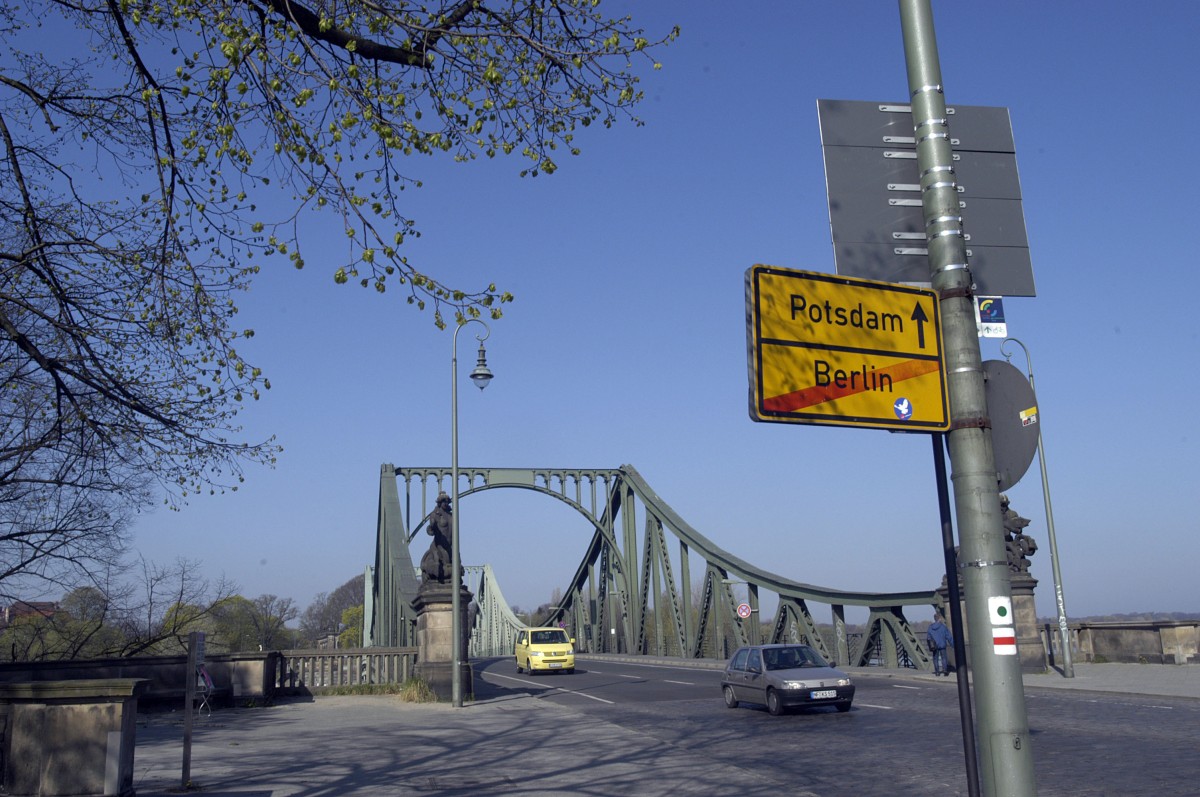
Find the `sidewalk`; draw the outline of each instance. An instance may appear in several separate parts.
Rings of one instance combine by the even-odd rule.
[[[1188,665],[1116,663],[1095,664],[1091,663],[1074,663],[1074,678],[1065,678],[1058,669],[1036,674],[1023,673],[1023,683],[1027,687],[1186,697],[1200,699],[1200,666]],[[909,678],[954,684],[956,680],[953,673],[947,678],[907,668],[893,670],[877,667],[841,667],[853,677],[880,677]],[[618,654],[588,654],[580,658],[596,660],[609,659],[637,663],[682,666],[679,659],[640,657]],[[725,663],[714,660],[690,660],[682,665],[710,669],[722,669]]]
[[[1023,683],[1026,688],[1040,688],[1122,693],[1136,695],[1184,697],[1200,699],[1200,667],[1193,665],[1176,665],[1113,663],[1098,664],[1075,663],[1073,678],[1066,678],[1058,671],[1036,674],[1023,674]],[[910,670],[882,670],[878,668],[844,668],[855,677],[902,677],[956,684],[954,673],[948,678],[935,676],[931,673],[920,673]]]
[[[191,757],[192,790],[206,797],[353,797],[438,794],[483,797],[531,794],[546,797],[587,794],[614,794],[647,797],[778,797],[778,785],[748,771],[597,719],[579,722],[579,713],[523,690],[480,690],[479,699],[457,710],[446,704],[412,704],[379,697],[325,697],[281,703],[269,708],[224,709],[196,722]],[[1200,699],[1200,666],[1077,663],[1072,680],[1055,673],[1023,676],[1026,689],[1071,689]],[[164,797],[181,794],[182,716],[169,714],[138,717],[134,786],[138,797]],[[954,688],[957,680],[914,672],[851,667],[850,672],[858,679],[893,678],[920,679]],[[813,797],[813,792],[794,790],[788,794]]]
[[[1157,695],[1194,698],[1200,699],[1200,667],[1192,665],[1131,664],[1119,663],[1094,664],[1074,664],[1074,678],[1064,678],[1057,672],[1035,675],[1025,675],[1023,680],[1026,687],[1043,687],[1147,695]]]
[[[192,748],[192,789],[205,797],[382,797],[437,794],[459,797],[567,796],[598,794],[646,797],[778,797],[778,785],[754,774],[597,719],[579,722],[579,713],[523,691],[513,696],[470,703],[458,710],[447,704],[413,704],[380,697],[321,697],[313,701],[284,703],[268,708],[222,710],[197,727]],[[152,721],[138,728],[134,785],[137,797],[164,797],[181,794],[181,722]],[[793,795],[815,797],[810,791],[790,791]]]

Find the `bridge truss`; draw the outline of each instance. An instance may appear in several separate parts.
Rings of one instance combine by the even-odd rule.
[[[614,469],[460,468],[459,499],[489,489],[528,489],[565,503],[585,518],[592,528],[591,538],[548,623],[566,625],[581,652],[620,653],[689,658],[723,658],[741,643],[795,641],[810,644],[831,661],[848,666],[884,665],[931,669],[931,659],[904,615],[904,607],[940,605],[938,592],[871,593],[836,590],[795,581],[757,567],[714,545],[685,521],[655,493],[631,465]],[[413,644],[415,618],[410,603],[419,585],[408,544],[427,521],[439,491],[447,489],[451,476],[450,468],[399,468],[385,464],[382,468],[375,567],[368,569],[365,639],[368,645],[396,646]],[[516,631],[522,624],[505,601],[489,566],[465,568],[465,583],[473,591],[471,650],[472,656],[510,656]],[[845,617],[846,606],[865,607],[869,614],[864,631],[851,639]],[[822,625],[811,611],[813,604],[828,606],[830,619]],[[737,592],[744,585],[749,616],[739,616]],[[403,481],[407,513],[401,511],[399,484]],[[760,616],[760,604],[772,607],[767,622]]]

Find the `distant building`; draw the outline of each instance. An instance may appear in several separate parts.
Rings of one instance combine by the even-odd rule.
[[[23,617],[41,616],[47,618],[53,617],[59,610],[58,602],[38,601],[27,602],[23,601],[18,601],[10,605],[0,608],[0,632],[13,622]]]

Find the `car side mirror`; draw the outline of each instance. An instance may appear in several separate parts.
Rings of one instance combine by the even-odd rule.
[[[570,644],[574,645],[576,643],[576,639],[574,638],[570,638]]]

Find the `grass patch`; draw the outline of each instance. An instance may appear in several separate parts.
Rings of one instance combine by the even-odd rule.
[[[322,695],[339,696],[380,695],[396,695],[401,694],[403,687],[398,684],[358,684],[326,687],[318,691]]]
[[[418,703],[428,703],[439,702],[436,694],[424,680],[416,678],[411,678],[401,684],[362,684],[327,687],[320,690],[320,695],[337,696],[392,695],[400,698],[403,702]]]
[[[403,702],[422,703],[438,702],[438,698],[436,694],[428,684],[424,680],[417,678],[411,678],[401,685],[398,694]]]

